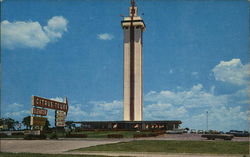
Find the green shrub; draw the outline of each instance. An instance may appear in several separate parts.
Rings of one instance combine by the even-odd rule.
[[[13,136],[17,136],[24,135],[24,133],[23,132],[19,132],[17,133],[12,133]]]
[[[44,134],[38,135],[34,135],[30,134],[29,135],[25,135],[24,138],[26,140],[38,140],[45,139],[48,137]]]
[[[87,135],[83,134],[68,134],[67,133],[66,138],[87,138]]]
[[[134,138],[147,137],[147,134],[134,134],[133,136]]]
[[[154,133],[150,133],[146,136],[149,137],[155,137],[159,135],[155,133]]]
[[[7,137],[7,134],[3,133],[0,133],[0,138],[5,137]]]
[[[121,134],[108,134],[107,137],[110,138],[123,138],[123,135]]]
[[[147,137],[154,137],[158,136],[158,133],[150,133],[146,134],[134,134],[133,136],[134,138]]]
[[[58,139],[58,137],[56,133],[53,133],[50,137],[50,139]]]

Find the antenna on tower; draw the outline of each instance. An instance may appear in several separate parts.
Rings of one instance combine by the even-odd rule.
[[[132,21],[135,14],[135,1],[133,0],[131,0],[131,11],[130,9],[131,13],[130,12],[132,19],[131,19]]]
[[[135,1],[133,0],[131,0],[131,6],[134,7],[135,5]]]

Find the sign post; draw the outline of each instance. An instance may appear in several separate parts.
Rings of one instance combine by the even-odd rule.
[[[64,102],[60,102],[44,98],[36,96],[32,96],[32,104],[33,108],[32,109],[32,114],[35,116],[31,116],[31,126],[35,127],[38,126],[42,128],[44,126],[45,126],[47,118],[41,116],[47,116],[48,110],[47,110],[43,108],[54,109],[55,111],[55,127],[65,127],[65,119],[67,115],[68,109],[68,102],[66,97],[64,100]]]
[[[56,126],[59,127],[65,127],[66,112],[57,110],[56,113]]]

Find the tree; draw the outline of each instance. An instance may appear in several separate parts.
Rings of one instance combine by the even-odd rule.
[[[30,129],[31,127],[30,122],[31,116],[27,116],[23,118],[22,122],[25,127],[26,125],[26,129]],[[44,127],[43,128],[44,130],[48,130],[50,125],[50,121],[49,123],[48,119],[46,119],[46,122]]]
[[[4,118],[0,118],[0,126],[3,125],[4,125]]]
[[[46,130],[48,130],[50,125],[50,121],[49,123],[48,119],[46,119],[45,125],[43,129]]]
[[[30,129],[31,127],[30,122],[31,116],[27,116],[23,118],[22,122],[25,127],[26,125],[26,129]]]
[[[3,124],[7,125],[8,129],[11,130],[15,130],[15,126],[20,122],[13,120],[15,119],[9,118],[5,118],[7,119],[3,119]]]
[[[66,123],[65,123],[68,128],[71,129],[75,127],[75,124],[73,124],[73,121],[66,121]]]

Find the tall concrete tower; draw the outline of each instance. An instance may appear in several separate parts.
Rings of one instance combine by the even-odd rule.
[[[131,5],[129,9],[130,16],[124,18],[121,22],[122,27],[124,32],[124,121],[142,121],[143,117],[143,108],[142,93],[143,95],[142,88],[142,35],[146,28],[144,22],[140,16],[138,16],[138,10],[135,4],[134,0],[131,0]]]

